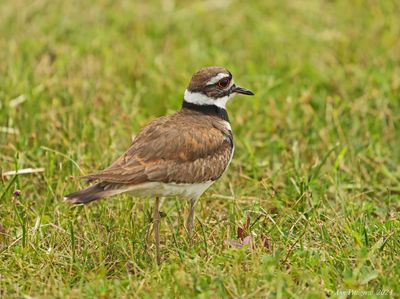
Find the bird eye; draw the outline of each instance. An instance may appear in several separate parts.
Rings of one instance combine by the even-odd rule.
[[[228,78],[224,78],[222,79],[217,83],[219,87],[224,88],[228,87],[229,83],[230,83],[230,79]]]

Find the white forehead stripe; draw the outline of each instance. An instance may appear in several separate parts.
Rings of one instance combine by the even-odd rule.
[[[223,78],[229,77],[229,74],[223,73],[218,73],[218,74],[210,79],[206,84],[207,85],[211,85],[216,83]]]
[[[184,96],[184,100],[187,102],[198,105],[214,105],[219,107],[225,109],[226,104],[231,97],[234,96],[234,92],[230,95],[215,99],[209,97],[202,93],[196,92],[191,92],[187,90],[185,90]]]

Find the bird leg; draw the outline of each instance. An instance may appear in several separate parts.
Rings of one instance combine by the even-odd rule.
[[[190,202],[190,207],[189,214],[187,218],[186,224],[189,236],[190,242],[192,242],[192,235],[194,224],[194,218],[195,208],[197,201],[197,199],[191,199]]]
[[[154,234],[156,247],[156,251],[157,263],[159,264],[161,263],[160,250],[160,210],[159,212],[160,204],[160,198],[156,196],[155,203],[153,217]]]

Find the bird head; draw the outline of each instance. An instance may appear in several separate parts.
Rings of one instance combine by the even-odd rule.
[[[232,74],[226,69],[222,67],[217,67],[213,66],[200,69],[200,70],[194,73],[184,95],[184,101],[198,105],[214,105],[224,109],[226,104],[235,94],[254,95],[253,92],[234,83]]]

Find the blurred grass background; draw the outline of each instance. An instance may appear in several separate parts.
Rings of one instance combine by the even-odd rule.
[[[399,224],[400,196],[400,6],[398,1],[172,1],[3,1],[0,5],[0,166],[2,172],[25,168],[45,168],[44,173],[2,177],[0,184],[0,296],[5,298],[29,296],[41,298],[148,297],[320,298],[341,296],[338,290],[369,291],[377,297],[381,289],[394,296],[400,293]],[[82,207],[72,207],[62,202],[63,195],[85,185],[76,177],[107,165],[128,147],[132,136],[151,119],[179,110],[184,90],[195,70],[208,65],[224,65],[234,74],[236,82],[255,91],[254,98],[236,97],[228,106],[236,143],[235,157],[226,175],[203,196],[197,210],[195,246],[189,247],[183,225],[186,203],[178,199],[166,200],[163,206],[162,233],[163,265],[154,265],[154,251],[151,233],[151,201],[139,201],[123,196]],[[248,217],[252,218],[252,234],[258,243],[263,235],[268,238],[269,247],[258,246],[254,252],[226,247],[223,240],[236,238],[236,227]]]

